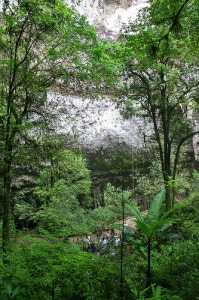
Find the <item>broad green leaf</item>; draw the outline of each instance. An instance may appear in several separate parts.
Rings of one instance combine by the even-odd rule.
[[[151,233],[151,229],[150,225],[145,222],[142,222],[139,220],[136,221],[138,229],[140,229],[145,236],[150,237]]]
[[[144,222],[143,216],[142,215],[138,208],[134,205],[133,206],[130,202],[125,205],[127,209],[128,209],[132,216],[135,216],[136,219],[142,222]]]
[[[163,200],[165,196],[165,190],[162,190],[158,192],[154,198],[148,211],[148,216],[149,222],[152,222],[153,220],[157,220],[158,218],[159,213],[161,205],[162,205]]]
[[[161,229],[159,230],[163,231],[167,228],[169,227],[164,227],[164,225],[172,223],[172,220],[170,219],[160,219],[158,220],[157,220],[152,223],[151,222],[150,228],[151,226],[151,231],[154,233],[157,229]]]

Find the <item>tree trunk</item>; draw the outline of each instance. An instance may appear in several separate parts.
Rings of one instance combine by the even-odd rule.
[[[6,255],[9,246],[10,240],[10,221],[11,213],[10,209],[11,193],[11,179],[12,177],[11,172],[13,157],[13,146],[15,133],[16,132],[11,130],[11,129],[10,106],[8,104],[8,114],[6,128],[5,146],[4,155],[4,184],[3,205],[3,224],[2,241],[2,245],[3,253]]]
[[[2,239],[2,243],[3,253],[6,254],[8,250],[10,239],[10,202],[11,182],[11,173],[10,175],[11,169],[11,161],[5,159],[4,187],[3,206],[3,226]]]
[[[166,211],[170,211],[168,210],[172,209],[173,205],[171,204],[173,203],[171,195],[171,188],[169,184],[171,183],[166,182],[165,187],[166,193],[165,197],[166,205]]]
[[[148,238],[147,245],[147,273],[146,284],[146,288],[150,287],[151,285],[151,240],[152,239]]]

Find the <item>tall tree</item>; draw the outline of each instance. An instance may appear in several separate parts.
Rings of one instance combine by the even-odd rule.
[[[53,88],[57,86],[72,89],[81,82],[87,80],[91,80],[92,63],[95,62],[96,54],[95,49],[103,48],[98,43],[94,29],[88,23],[85,17],[81,16],[74,10],[69,8],[60,0],[56,0],[52,1],[48,0],[20,0],[16,1],[4,1],[3,9],[0,12],[0,55],[1,59],[0,64],[0,134],[2,150],[3,181],[3,251],[6,253],[9,244],[10,230],[10,208],[12,175],[15,156],[15,151],[17,143],[25,131],[28,117],[37,114],[42,115],[42,106],[46,101],[48,89]]]
[[[193,47],[193,41],[197,41],[192,33],[188,24],[192,23],[192,31],[196,33],[198,26],[196,19],[198,19],[196,2],[191,0],[186,0],[172,1],[168,0],[166,1],[152,1],[152,5],[141,11],[136,21],[128,27],[126,31],[122,36],[122,41],[124,44],[122,55],[124,58],[124,71],[125,83],[123,91],[123,103],[136,103],[138,108],[147,112],[149,119],[153,124],[155,139],[158,145],[161,166],[166,193],[166,210],[172,209],[174,202],[173,192],[180,150],[183,144],[197,133],[194,129],[190,115],[197,106],[198,90],[198,60],[196,54],[192,51]]]

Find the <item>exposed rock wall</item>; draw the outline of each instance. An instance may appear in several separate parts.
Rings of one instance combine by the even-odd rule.
[[[118,151],[123,150],[130,151],[135,148],[143,148],[144,136],[148,135],[151,130],[150,124],[145,123],[144,119],[135,116],[127,120],[123,118],[118,108],[110,101],[108,97],[101,100],[96,100],[74,96],[61,94],[50,92],[48,96],[49,100],[48,107],[53,107],[57,121],[55,125],[57,132],[66,136],[69,141],[73,143],[73,145],[89,152],[102,151]],[[133,19],[136,17],[138,10],[149,3],[145,0],[65,0],[66,4],[70,6],[74,6],[80,13],[86,15],[90,23],[94,25],[101,38],[115,39],[124,23],[128,24]]]
[[[130,149],[131,149],[144,147],[145,137],[152,131],[150,123],[144,121],[144,118],[134,116],[129,119],[124,119],[120,112],[108,98],[100,100],[92,101],[91,99],[79,97],[74,97],[58,94],[51,92],[49,94],[47,107],[51,107],[51,112],[54,112],[57,121],[55,124],[55,128],[56,132],[62,135],[66,135],[68,140],[76,147],[79,147],[83,150],[87,150],[90,152],[100,151],[105,151],[108,149],[112,152],[126,149],[129,153]]]
[[[149,5],[149,1],[145,0],[65,0],[66,4],[70,6],[74,6],[80,13],[85,15],[88,19],[91,24],[95,26],[100,37],[104,37],[108,38],[113,39],[118,35],[123,24],[127,24],[136,18],[139,9],[143,8],[147,5]]]

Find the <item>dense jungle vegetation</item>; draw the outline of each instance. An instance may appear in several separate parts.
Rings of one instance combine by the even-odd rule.
[[[198,164],[193,155],[192,138],[198,133],[194,125],[198,117],[199,92],[198,75],[199,3],[195,0],[150,0],[150,6],[141,10],[134,22],[124,27],[116,41],[99,40],[94,27],[87,22],[86,18],[60,0],[5,0],[1,2],[0,17],[0,218],[1,224],[0,299],[31,300],[96,300],[163,299],[188,300],[199,299],[199,177]],[[146,149],[136,155],[117,151],[106,158],[94,156],[95,165],[112,174],[112,180],[107,180],[99,190],[99,200],[92,196],[98,183],[84,153],[77,149],[70,149],[66,139],[52,130],[53,117],[46,109],[48,103],[47,94],[52,90],[67,94],[80,94],[96,99],[108,94],[117,104],[126,118],[136,114],[153,124],[154,134],[146,137]],[[104,240],[109,231],[110,235],[105,245]],[[119,245],[115,244],[118,234],[120,238]]]

